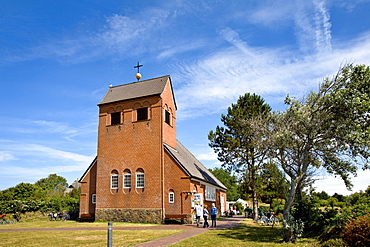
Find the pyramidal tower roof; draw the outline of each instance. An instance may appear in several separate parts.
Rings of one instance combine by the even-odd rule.
[[[166,75],[161,77],[136,82],[122,85],[113,87],[110,87],[101,101],[98,105],[102,105],[121,101],[138,98],[156,95],[160,95],[163,92],[167,82],[170,81],[172,91],[172,86],[170,76]]]

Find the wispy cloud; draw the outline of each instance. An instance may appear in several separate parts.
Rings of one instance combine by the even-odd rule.
[[[96,132],[96,122],[92,120],[91,121],[87,121],[83,124],[76,127],[71,126],[69,122],[64,122],[52,121],[37,119],[30,119],[20,118],[22,119],[4,117],[0,123],[1,128],[0,133],[4,133],[3,136],[8,135],[15,135],[26,134],[25,138],[26,137],[36,136],[40,137],[46,135],[51,134],[55,135],[55,140],[65,139],[72,142],[74,138],[78,136],[82,136],[90,134],[93,132]]]
[[[46,59],[55,60],[64,63],[84,63],[112,56],[119,60],[123,56],[139,54],[156,50],[161,47],[159,39],[153,39],[154,35],[160,37],[164,27],[169,23],[167,19],[171,16],[168,11],[156,8],[147,8],[135,15],[129,16],[114,14],[107,17],[105,23],[88,32],[81,32],[76,34],[66,35],[55,38],[49,38],[42,41],[39,46],[31,47],[26,51],[19,52],[15,51],[11,56],[4,57],[7,62],[19,62],[40,59]]]
[[[0,151],[0,162],[11,160],[14,160],[15,158],[10,152],[6,151]]]
[[[174,81],[179,83],[176,89],[177,99],[181,116],[185,118],[218,112],[222,109],[226,109],[238,96],[247,92],[256,93],[263,96],[269,104],[278,104],[283,102],[283,98],[288,94],[300,96],[316,89],[324,77],[329,76],[337,72],[341,64],[348,62],[361,63],[370,63],[370,42],[369,35],[365,34],[361,37],[336,46],[325,56],[318,56],[314,53],[299,57],[284,49],[274,49],[251,47],[241,40],[235,31],[230,29],[224,29],[223,34],[227,40],[231,42],[233,46],[216,52],[196,61],[187,64],[184,62],[174,65]],[[188,103],[189,95],[192,95],[192,104]]]
[[[50,133],[58,133],[70,136],[74,135],[79,132],[78,131],[77,129],[72,128],[66,124],[61,123],[57,122],[41,120],[35,120],[31,122],[43,129],[43,131],[46,131]]]
[[[322,1],[314,0],[315,12],[315,18],[314,16],[315,24],[316,48],[317,50],[320,54],[330,52],[331,50],[331,30],[330,32],[331,25],[330,20],[330,16],[326,8],[325,7],[325,1],[321,0]]]
[[[300,45],[301,51],[308,53],[314,52],[318,52],[320,54],[331,51],[331,30],[330,15],[326,8],[324,0],[320,0],[304,1],[299,0],[295,2],[297,10],[294,13],[294,20],[296,27],[296,36]]]
[[[13,141],[0,140],[0,150],[7,150],[5,151],[0,151],[0,166],[2,173],[7,175],[4,179],[12,178],[16,181],[33,182],[41,178],[55,173],[60,174],[64,174],[66,175],[70,173],[77,172],[81,173],[86,169],[93,159],[95,157],[78,154],[77,152],[64,151],[43,145],[28,143],[17,143]]]
[[[43,145],[31,143],[20,143],[13,141],[4,140],[0,140],[0,149],[5,151],[1,151],[4,156],[9,158],[5,160],[11,160],[22,157],[26,160],[32,161],[32,157],[42,157],[43,159],[38,162],[44,162],[47,160],[54,160],[53,163],[57,162],[64,163],[72,163],[77,165],[77,166],[81,165],[85,166],[91,162],[92,157],[72,152],[59,150],[54,148]]]

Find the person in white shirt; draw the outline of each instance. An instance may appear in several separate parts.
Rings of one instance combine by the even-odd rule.
[[[198,203],[197,202],[194,208],[194,209],[193,213],[194,211],[196,215],[196,221],[197,227],[199,227],[200,221],[201,216],[203,216],[203,211],[202,206]]]

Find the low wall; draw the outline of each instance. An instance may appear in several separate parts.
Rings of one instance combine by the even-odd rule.
[[[130,222],[151,223],[155,223],[159,224],[162,223],[162,209],[113,209],[96,209],[95,220],[98,221],[105,221],[126,222]]]

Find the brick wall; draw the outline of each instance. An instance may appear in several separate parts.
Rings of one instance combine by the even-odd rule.
[[[204,193],[204,187],[198,182],[193,182],[171,156],[164,151],[163,142],[176,149],[176,107],[171,86],[169,80],[161,96],[152,96],[101,105],[99,109],[98,143],[97,162],[86,175],[82,182],[80,213],[95,213],[96,220],[104,220],[142,222],[160,223],[166,214],[187,214],[187,222],[192,222],[192,202],[193,196],[190,192]],[[148,106],[149,112],[148,120],[137,121],[137,109]],[[136,172],[143,172],[145,176],[145,187],[141,188],[136,188]],[[124,173],[131,173],[131,189],[123,188]],[[111,173],[118,174],[118,189],[111,189]],[[111,114],[118,112],[122,120],[111,126]],[[170,112],[170,124],[165,122],[165,111]],[[169,192],[174,192],[174,202],[169,202]],[[91,196],[96,193],[96,204],[91,204]]]

